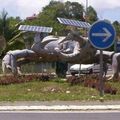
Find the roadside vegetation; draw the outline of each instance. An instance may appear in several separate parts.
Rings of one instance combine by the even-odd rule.
[[[24,78],[24,76],[22,77],[16,78],[16,83],[13,76],[10,78],[10,76],[5,78],[10,82],[4,83],[0,82],[0,101],[40,101],[56,101],[54,100],[61,101],[99,101],[100,97],[99,95],[99,91],[93,86],[85,86],[85,82],[79,82],[76,84],[72,84],[64,79],[60,78],[55,78],[43,79],[47,77],[46,76],[39,78],[41,77],[29,76]],[[120,85],[118,81],[115,82],[111,81],[106,83],[110,85],[115,88],[116,88],[117,92],[115,94],[107,93],[104,94],[104,99],[107,100],[120,100]],[[13,80],[14,82],[11,81]],[[7,79],[8,77],[9,79]]]

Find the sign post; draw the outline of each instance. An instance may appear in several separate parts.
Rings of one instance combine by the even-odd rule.
[[[100,92],[100,96],[103,96],[104,94],[104,86],[103,73],[103,50],[100,50],[100,82],[99,80],[100,84],[100,89],[99,87]]]
[[[100,21],[98,21],[94,23],[91,27],[89,31],[89,37],[88,35],[91,44],[96,48],[100,50],[100,87],[99,85],[100,94],[101,98],[104,94],[104,88],[103,73],[103,49],[109,48],[114,42],[116,35],[115,29],[114,28],[108,21],[102,20]]]

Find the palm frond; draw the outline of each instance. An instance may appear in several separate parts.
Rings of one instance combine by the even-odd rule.
[[[18,38],[22,36],[25,32],[23,31],[21,32],[20,32],[15,36],[11,39],[9,40],[8,44],[9,44],[14,41]]]

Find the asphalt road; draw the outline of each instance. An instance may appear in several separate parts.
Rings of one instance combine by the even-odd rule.
[[[120,111],[115,111],[117,112],[113,111],[114,112],[110,111],[96,111],[98,112],[94,111],[95,112],[91,111],[92,112],[86,111],[82,112],[76,111],[78,112],[73,111],[69,112],[65,111],[64,113],[64,111],[54,112],[50,111],[52,112],[46,111],[48,112],[42,111],[44,112],[39,111],[35,112],[36,111],[30,111],[24,112],[26,111],[18,112],[19,111],[15,112],[11,112],[3,111],[5,112],[0,112],[0,120],[120,120]]]

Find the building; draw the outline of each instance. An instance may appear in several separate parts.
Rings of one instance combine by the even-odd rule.
[[[33,16],[26,17],[26,20],[33,20],[37,19],[38,16],[35,14],[31,15]]]

